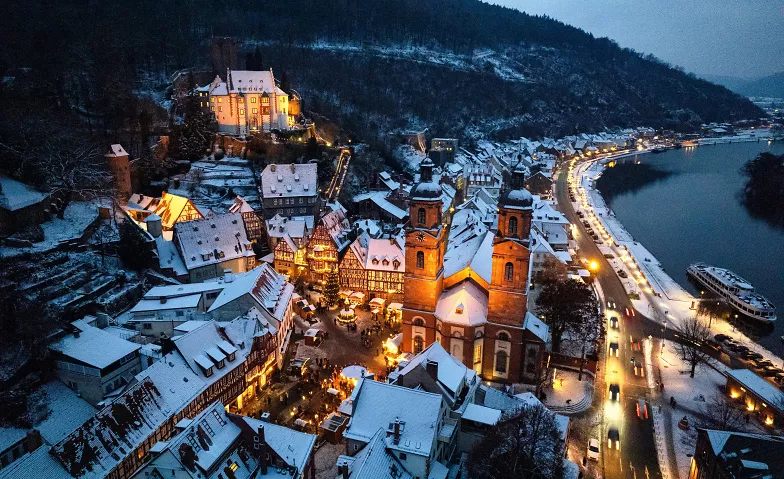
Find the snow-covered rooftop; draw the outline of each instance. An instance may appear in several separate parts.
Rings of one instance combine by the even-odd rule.
[[[42,438],[49,444],[56,444],[89,419],[94,416],[97,410],[74,391],[58,381],[52,381],[40,387],[46,398],[46,405],[49,412],[46,418],[33,426],[41,433]]]
[[[783,412],[784,408],[784,393],[774,386],[750,370],[746,369],[727,370],[727,375],[732,378],[745,387],[751,392],[763,399],[769,406]]]
[[[546,324],[532,313],[529,310],[526,314],[523,326],[524,329],[530,331],[536,335],[541,340],[546,343],[549,341],[549,326]]]
[[[271,164],[266,166],[261,175],[261,185],[263,198],[316,197],[318,188],[317,165],[312,163],[305,163],[303,164]]]
[[[11,211],[15,211],[44,201],[50,195],[38,191],[31,187],[23,183],[4,175],[0,175],[0,208]]]
[[[351,250],[359,262],[363,265],[364,269],[369,270],[387,271],[394,272],[394,271],[403,272],[405,268],[405,252],[404,241],[401,237],[385,238],[373,238],[367,233],[362,233],[351,245]]]
[[[502,411],[475,404],[468,404],[463,414],[462,418],[468,420],[488,425],[495,425],[501,417]]]
[[[337,465],[348,465],[350,479],[412,479],[412,475],[408,472],[397,458],[387,447],[385,438],[386,430],[380,427],[365,447],[354,456],[338,456]]]
[[[239,258],[256,256],[248,239],[241,213],[226,213],[208,218],[186,222],[176,223],[174,227],[176,240],[179,244],[186,267],[190,270],[207,265],[223,262]]]
[[[139,349],[140,345],[128,341],[90,325],[81,320],[72,323],[79,333],[78,337],[74,334],[69,334],[49,346],[49,348],[69,358],[99,369],[105,368],[128,355],[133,353]]]
[[[245,416],[234,417],[240,419],[253,431],[257,431],[259,426],[263,425],[265,434],[265,441],[275,452],[275,453],[289,465],[297,468],[297,473],[295,477],[299,477],[303,475],[307,464],[315,446],[317,436],[301,432],[285,427]]]
[[[476,372],[468,368],[445,350],[439,342],[434,342],[410,360],[406,366],[399,371],[399,376],[404,376],[416,368],[419,367],[425,368],[428,362],[434,362],[438,364],[437,380],[448,389],[453,397],[459,390],[461,383],[472,384],[476,376]]]
[[[453,217],[449,235],[447,248],[444,258],[444,277],[447,278],[469,267],[488,284],[491,280],[493,235],[474,210],[464,209],[456,212]]]
[[[488,305],[488,298],[486,293],[477,286],[471,280],[466,280],[446,290],[441,294],[436,307],[435,316],[443,321],[455,324],[460,324],[466,326],[477,326],[485,323],[487,319]]]
[[[399,444],[394,444],[392,436],[385,438],[387,447],[403,452],[426,456],[431,456],[434,445],[440,419],[440,414],[443,398],[439,395],[365,379],[361,379],[355,388],[350,399],[352,403],[352,417],[343,435],[347,438],[365,442],[369,442],[380,428],[390,432],[396,420],[401,421]]]

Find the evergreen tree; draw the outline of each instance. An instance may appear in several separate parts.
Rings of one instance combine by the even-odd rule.
[[[282,90],[288,94],[290,93],[291,87],[290,81],[286,70],[283,70],[283,71],[280,78],[280,86],[281,90]]]
[[[188,101],[184,124],[175,126],[173,130],[170,151],[171,156],[177,159],[194,161],[203,158],[207,151],[217,129],[215,122],[210,114],[204,111],[199,108],[195,99],[189,99]]]
[[[338,268],[336,267],[328,273],[327,279],[324,290],[324,298],[329,307],[331,307],[338,303],[339,299],[339,288],[340,290],[339,281]]]
[[[151,253],[150,245],[144,239],[137,227],[128,220],[119,224],[120,241],[118,247],[118,254],[124,265],[129,268],[136,271],[140,271],[150,267]]]

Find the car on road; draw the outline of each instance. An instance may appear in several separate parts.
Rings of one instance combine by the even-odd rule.
[[[637,351],[641,350],[641,342],[640,340],[636,340],[632,337],[630,337],[630,346],[632,350],[637,350]]]
[[[609,319],[610,324],[611,328],[618,329],[619,327],[619,322],[617,317],[613,316],[612,315]]]
[[[644,367],[642,363],[638,361],[634,361],[634,372],[635,376],[643,376],[645,375],[645,371]]]
[[[773,377],[781,373],[784,373],[781,369],[775,366],[767,366],[760,371],[760,376],[765,377]]]
[[[620,437],[619,432],[617,428],[611,427],[608,432],[608,448],[613,449],[620,450]]]
[[[591,438],[588,443],[587,454],[588,459],[598,461],[600,456],[600,446],[598,438]]]
[[[743,359],[748,360],[762,359],[763,357],[762,355],[756,352],[752,351],[746,351],[740,354],[740,355]]]
[[[628,275],[624,270],[620,269],[617,272],[618,276],[624,279],[628,278]]]
[[[643,419],[648,419],[649,415],[648,414],[647,402],[643,399],[638,399],[636,402],[636,410],[638,418]]]
[[[634,308],[630,308],[626,307],[625,310],[627,317],[635,317],[636,315]]]
[[[716,334],[714,337],[715,340],[720,343],[725,341],[729,339],[731,339],[732,338],[728,336],[723,334]]]
[[[611,260],[615,258],[615,256],[611,254],[605,252],[604,257]],[[607,237],[605,238],[609,240],[609,236],[605,236]]]
[[[608,298],[607,301],[607,309],[615,310],[616,308],[616,304],[612,298]]]
[[[613,401],[620,401],[620,387],[618,384],[614,383],[610,384],[609,388],[610,398]]]
[[[756,360],[751,362],[758,368],[763,368],[769,366],[773,366],[773,364],[770,360],[764,359],[759,359],[761,360]]]
[[[704,344],[711,349],[715,351],[720,351],[721,347],[719,343],[713,340],[709,339],[707,340],[706,340]]]
[[[611,342],[609,345],[609,352],[610,356],[620,357],[619,356],[619,344],[616,342]]]

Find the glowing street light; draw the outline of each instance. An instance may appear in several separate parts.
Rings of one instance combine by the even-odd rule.
[[[597,261],[593,260],[589,262],[589,269],[592,271],[596,271],[599,269],[599,265]]]

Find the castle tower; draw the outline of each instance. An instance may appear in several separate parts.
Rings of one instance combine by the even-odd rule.
[[[530,256],[530,252],[528,248],[533,207],[533,196],[524,188],[525,172],[519,168],[514,171],[510,183],[499,199],[498,227],[494,241],[492,259],[491,282],[489,286],[488,321],[515,326],[522,326],[527,308],[527,285]]]
[[[421,165],[421,180],[410,192],[409,223],[406,229],[406,266],[404,280],[405,295],[404,306],[423,311],[435,311],[435,307],[443,288],[443,265],[446,246],[446,229],[442,222],[442,212],[441,187],[432,180],[433,162],[426,158]]]
[[[115,191],[115,195],[120,204],[126,205],[132,193],[132,189],[129,162],[129,155],[120,144],[111,144],[109,152],[105,154],[107,165],[113,177],[113,184]]]

